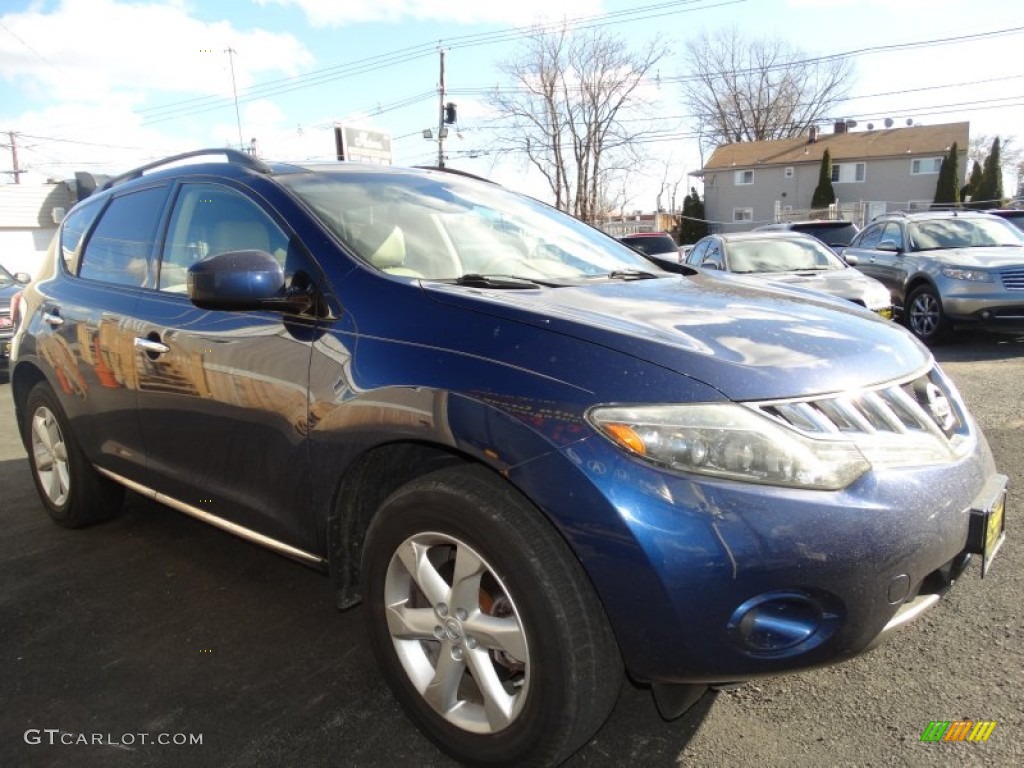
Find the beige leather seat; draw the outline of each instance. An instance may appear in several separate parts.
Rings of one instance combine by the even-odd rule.
[[[369,253],[368,259],[371,264],[379,269],[390,274],[422,278],[423,274],[404,266],[406,257],[405,238],[402,230],[399,226],[385,227],[369,226],[361,235],[360,239]]]

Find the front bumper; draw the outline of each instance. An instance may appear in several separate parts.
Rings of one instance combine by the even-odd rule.
[[[1024,292],[1006,290],[998,283],[972,283],[956,280],[943,280],[938,284],[943,310],[951,319],[960,322],[1024,324]]]
[[[974,452],[952,465],[871,472],[841,492],[808,491],[678,477],[625,458],[601,438],[586,439],[565,452],[575,471],[584,471],[594,492],[584,494],[575,482],[565,499],[549,493],[545,502],[573,512],[553,515],[585,566],[605,606],[630,673],[639,681],[663,683],[713,683],[742,680],[834,663],[855,656],[931,606],[966,566],[971,509],[991,478],[997,477],[989,450],[980,434]],[[548,476],[548,488],[566,487],[566,468],[551,456],[532,464],[531,476]]]

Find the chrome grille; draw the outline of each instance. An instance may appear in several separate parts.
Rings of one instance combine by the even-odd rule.
[[[1011,291],[1024,291],[1024,267],[1016,268],[1002,270],[999,272],[1004,289]]]
[[[817,397],[748,404],[758,411],[811,437],[846,436],[854,439],[858,436],[886,434],[896,437],[912,433],[941,434],[956,450],[965,444],[969,434],[966,415],[957,392],[936,367],[926,374],[908,380],[872,388]]]

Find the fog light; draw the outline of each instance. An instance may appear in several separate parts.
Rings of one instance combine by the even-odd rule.
[[[818,645],[833,632],[839,618],[816,598],[803,592],[787,591],[766,593],[745,602],[733,612],[727,627],[749,654],[756,655],[789,655],[807,650]]]

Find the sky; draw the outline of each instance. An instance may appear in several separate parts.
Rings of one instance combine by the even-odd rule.
[[[648,156],[629,178],[627,208],[648,211],[684,196],[701,159],[677,79],[688,71],[683,45],[695,35],[735,25],[745,35],[783,39],[812,56],[851,53],[855,83],[836,117],[857,120],[859,130],[892,117],[896,125],[971,121],[970,136],[1024,137],[1024,3],[1019,0],[681,0],[514,0],[143,0],[0,0],[0,171],[12,170],[9,132],[14,132],[23,182],[70,178],[75,170],[114,174],[167,155],[199,148],[246,145],[255,137],[260,156],[276,160],[326,160],[334,158],[333,125],[342,123],[391,133],[396,165],[436,164],[437,142],[423,137],[425,127],[437,132],[440,49],[445,51],[446,100],[458,104],[458,120],[444,145],[448,166],[482,175],[543,199],[550,198],[537,174],[529,171],[523,158],[494,153],[493,112],[485,94],[511,84],[499,65],[516,54],[531,24],[586,18],[602,24],[635,50],[650,48],[658,37],[669,49],[643,91],[656,103],[658,140],[644,145]]]

